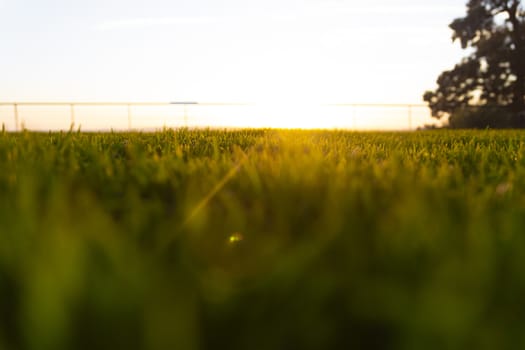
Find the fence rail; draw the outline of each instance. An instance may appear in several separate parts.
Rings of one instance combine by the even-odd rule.
[[[361,107],[368,108],[374,108],[378,107],[385,108],[407,108],[408,129],[411,130],[413,129],[413,112],[414,108],[428,108],[427,104],[405,104],[385,103],[381,104],[363,103],[340,103],[338,104],[328,104],[328,106],[341,107],[349,107],[353,109],[353,119],[354,119],[353,123],[355,124],[356,112],[355,114],[356,109]]]
[[[21,117],[21,107],[64,107],[69,108],[69,115],[70,125],[75,125],[78,107],[122,107],[126,109],[127,121],[127,126],[130,131],[133,127],[133,114],[134,108],[143,107],[163,107],[178,106],[183,108],[183,126],[189,126],[189,108],[198,107],[255,107],[259,104],[251,103],[209,102],[182,101],[162,102],[133,102],[129,101],[109,102],[64,101],[55,101],[51,102],[43,101],[10,101],[4,102],[0,101],[0,107],[8,108],[12,108],[12,116],[14,123],[14,130],[19,131],[24,123]],[[411,130],[414,129],[414,112],[416,109],[420,111],[424,110],[426,114],[429,114],[427,105],[423,104],[370,103],[334,103],[330,104],[318,104],[322,107],[337,108],[343,110],[352,119],[352,128],[357,129],[357,115],[358,111],[376,109],[404,111],[407,129]]]
[[[89,102],[67,101],[59,101],[47,102],[0,102],[0,106],[13,106],[13,115],[15,127],[15,130],[20,130],[20,116],[19,107],[27,106],[28,107],[65,107],[70,106],[70,121],[73,126],[75,122],[75,107],[85,106],[98,107],[127,107],[128,125],[128,129],[132,129],[132,107],[144,106],[147,107],[167,107],[171,105],[178,105],[184,107],[184,115],[185,123],[187,126],[188,112],[187,108],[189,105],[210,106],[214,107],[227,106],[246,106],[251,104],[243,103],[232,103],[210,102],[201,103],[190,101],[157,102]]]

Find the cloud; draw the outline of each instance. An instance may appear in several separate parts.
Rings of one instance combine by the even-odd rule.
[[[212,23],[216,20],[210,17],[153,17],[149,18],[138,18],[120,19],[110,20],[99,23],[94,28],[99,31],[106,31],[126,29],[141,29],[151,27],[181,25],[199,25]]]
[[[318,4],[310,7],[310,11],[315,11],[314,13],[318,15],[324,15],[335,14],[339,15],[346,14],[344,15],[353,14],[357,15],[364,14],[390,14],[425,15],[429,14],[433,15],[438,14],[456,14],[465,12],[465,6],[461,5],[462,6],[457,5],[453,6],[449,5],[442,5],[424,6],[426,5],[412,6],[346,6],[340,3],[327,3],[323,4]]]
[[[94,30],[103,32],[117,30],[142,29],[154,27],[182,25],[203,25],[221,22],[252,24],[256,24],[269,21],[276,22],[294,22],[301,18],[295,14],[279,14],[269,14],[247,15],[243,17],[224,16],[220,17],[154,17],[138,18],[116,19],[106,21],[98,23],[94,26]]]
[[[248,14],[244,16],[218,17],[200,16],[202,17],[146,17],[115,19],[104,21],[95,25],[95,30],[100,31],[107,31],[133,29],[140,29],[163,26],[190,25],[202,25],[226,21],[230,23],[240,22],[253,24],[266,21],[277,22],[289,22],[310,21],[314,19],[341,18],[341,17],[371,15],[419,15],[423,16],[432,15],[449,15],[451,16],[463,14],[465,10],[464,6],[439,5],[427,6],[422,5],[416,6],[374,6],[366,5],[360,6],[350,5],[346,5],[340,1],[332,1],[334,2],[315,3],[311,3],[301,10],[294,12],[275,12],[256,14]],[[6,1],[0,0],[0,6]]]

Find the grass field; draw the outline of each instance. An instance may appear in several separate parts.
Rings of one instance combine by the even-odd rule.
[[[337,131],[288,131],[266,130],[215,131],[168,130],[156,133],[0,133],[0,349],[517,349],[525,346],[525,131],[444,131],[409,133],[356,133]]]

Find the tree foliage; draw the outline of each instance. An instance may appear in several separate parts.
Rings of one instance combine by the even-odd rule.
[[[491,108],[496,107],[515,114],[525,110],[525,9],[520,0],[469,0],[467,4],[467,12],[465,17],[455,19],[449,26],[453,31],[452,41],[459,41],[463,49],[468,49],[470,54],[464,58],[450,70],[444,71],[437,79],[437,90],[425,92],[423,97],[431,109],[433,117],[440,118],[447,115],[453,115],[459,112],[463,113],[471,107],[476,106],[475,110],[485,107]]]

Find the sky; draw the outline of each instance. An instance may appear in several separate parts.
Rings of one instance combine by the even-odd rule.
[[[435,88],[435,81],[440,72],[451,67],[465,55],[457,43],[453,44],[448,23],[465,13],[465,0],[379,0],[372,1],[338,0],[9,0],[0,0],[0,101],[181,101],[265,103],[275,107],[292,102],[296,105],[310,103],[423,103],[421,96],[425,90]]]

